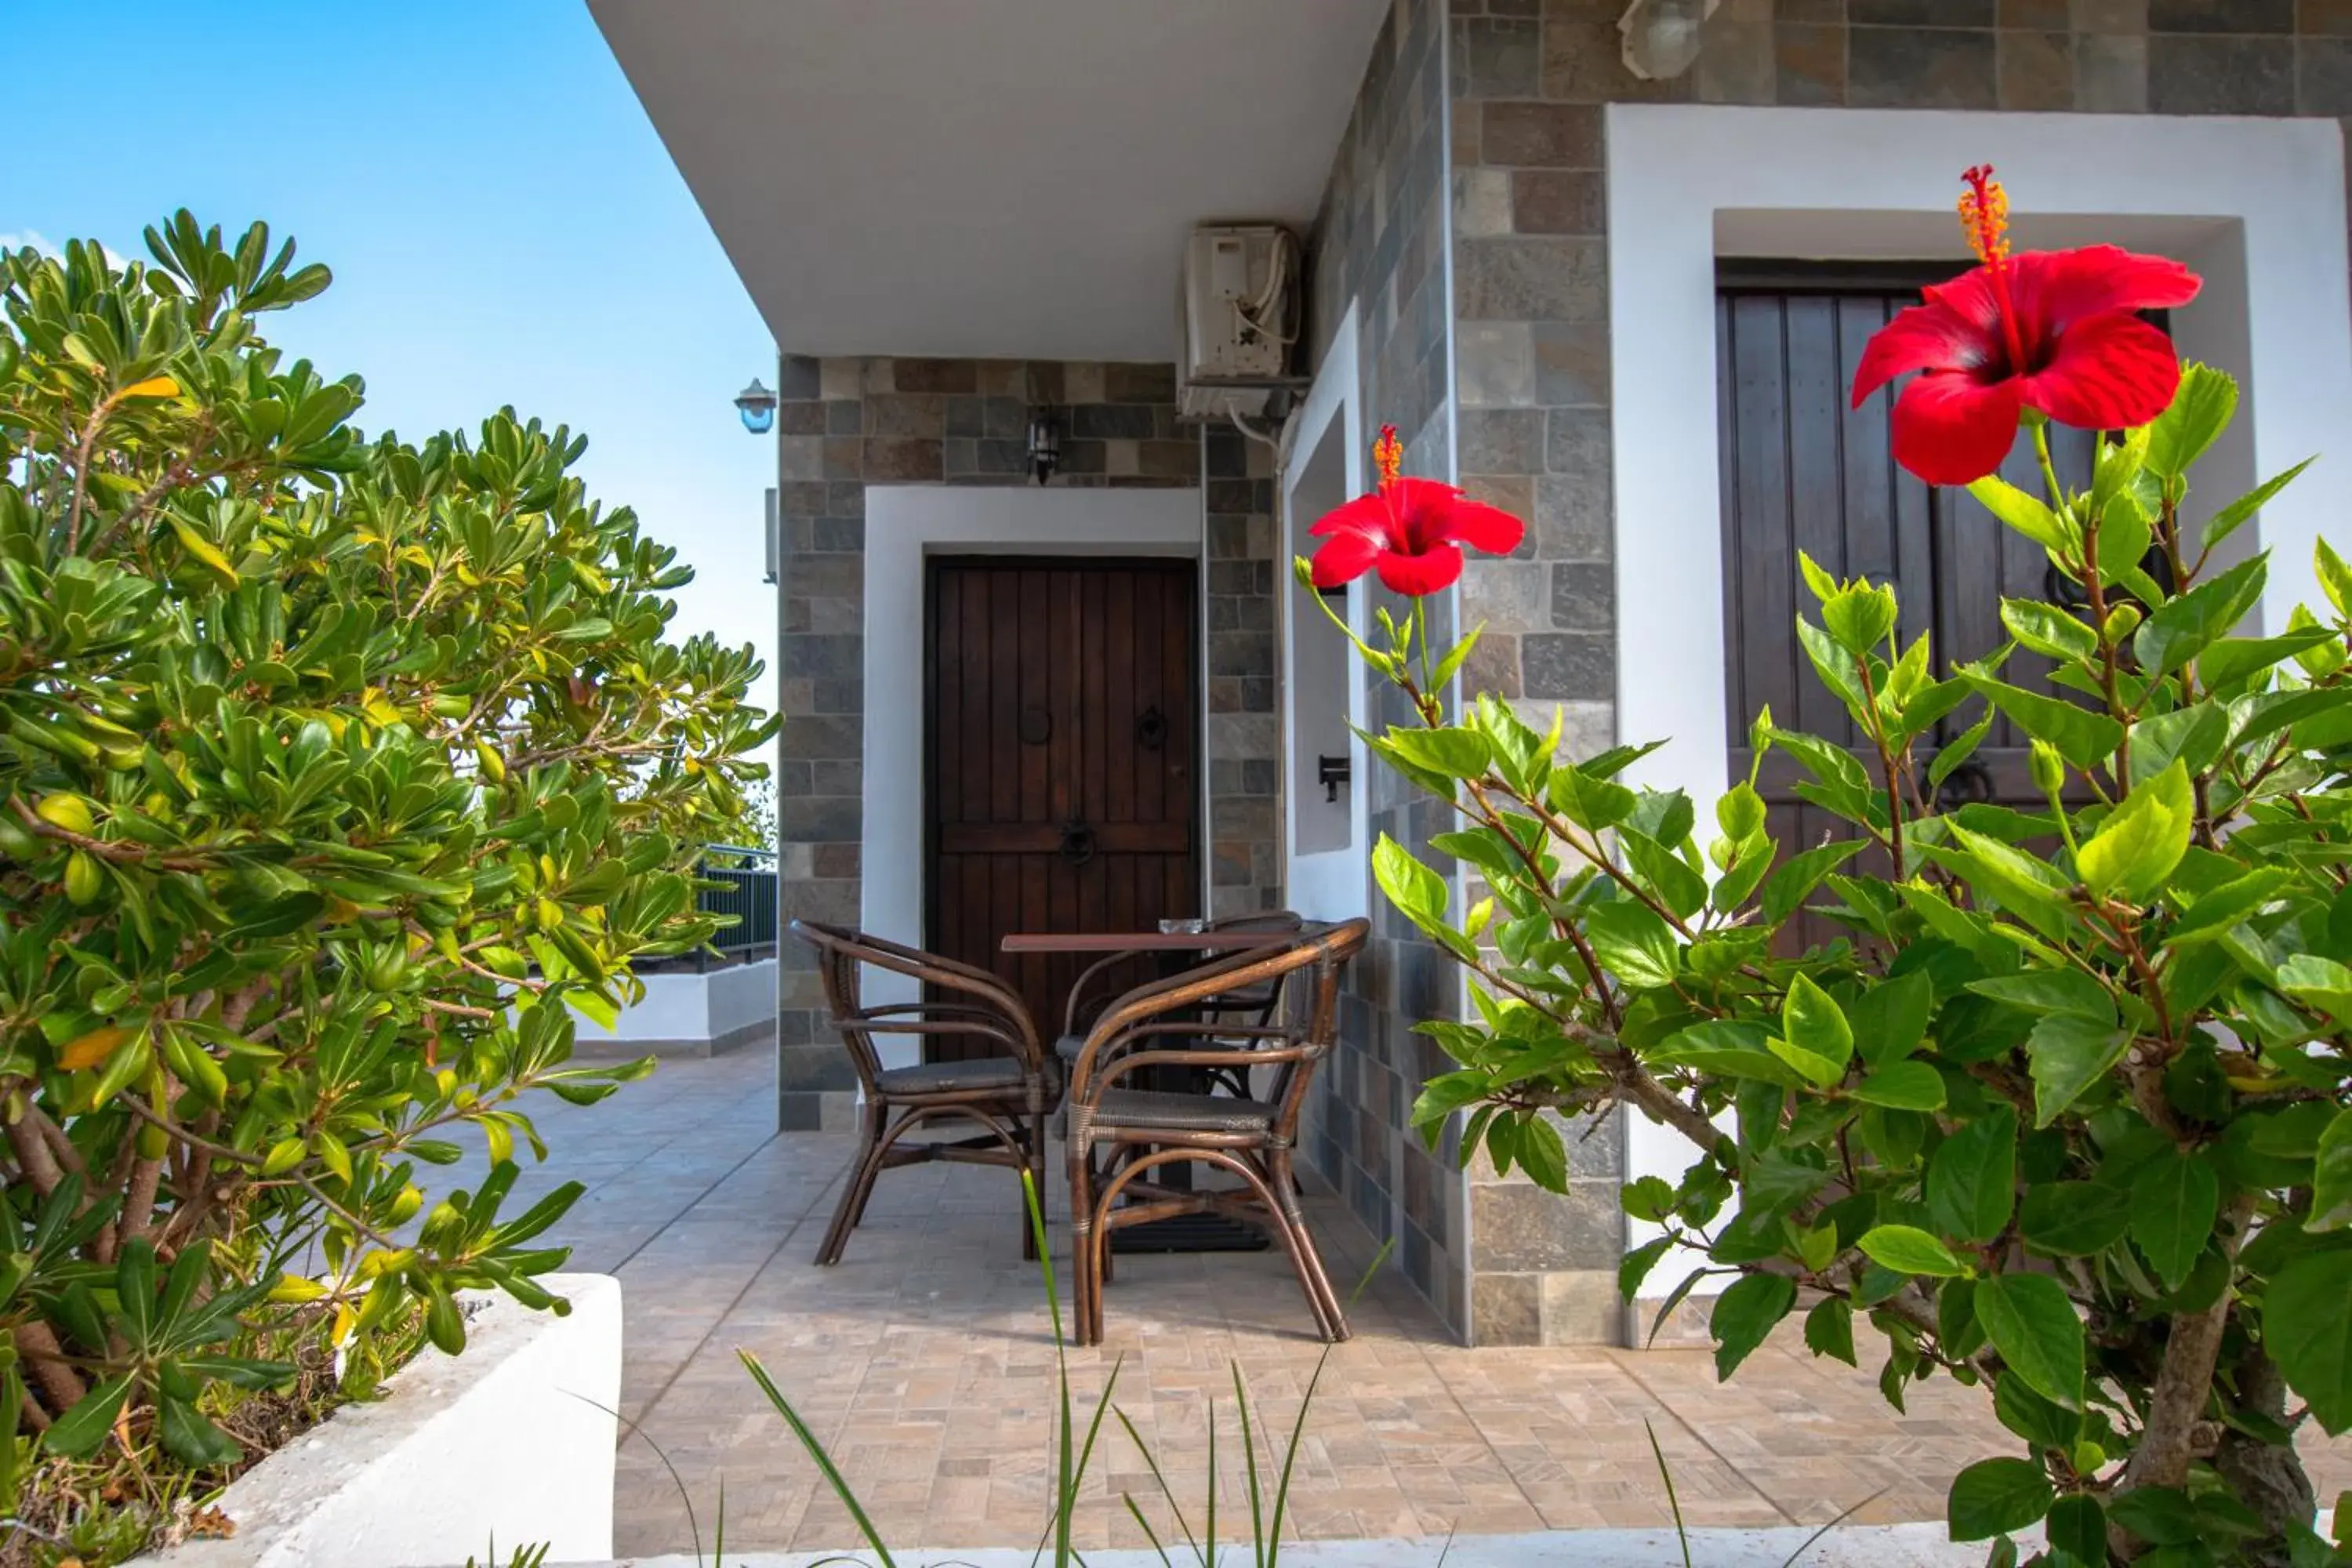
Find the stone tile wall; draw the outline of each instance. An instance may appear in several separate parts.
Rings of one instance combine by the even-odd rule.
[[[1274,451],[1228,426],[1205,429],[1202,440],[1205,468],[1208,775],[1211,835],[1210,915],[1218,917],[1280,907],[1282,891],[1281,788],[1281,723],[1278,709],[1278,658],[1275,617],[1277,586],[1288,581],[1277,547]]]
[[[1177,422],[1171,364],[786,356],[782,364],[778,445],[782,542],[781,838],[784,913],[856,925],[861,910],[866,486],[873,484],[1017,485],[1029,482],[1025,425],[1033,403],[1054,404],[1067,416],[1056,487],[1197,487],[1204,484],[1202,438]],[[1211,661],[1209,850],[1218,909],[1260,907],[1278,901],[1276,710],[1270,468],[1213,435],[1204,453],[1213,478],[1202,595]],[[779,1122],[787,1131],[839,1122],[856,1088],[845,1054],[824,1023],[823,997],[804,949],[784,942]]]
[[[1583,754],[1612,741],[1616,726],[1603,104],[1629,101],[2119,112],[2352,116],[2352,0],[1725,0],[1707,25],[1699,61],[1681,79],[1646,83],[1624,70],[1616,25],[1624,0],[1451,0],[1448,89],[1459,479],[1470,490],[1533,521],[1517,560],[1473,563],[1461,595],[1465,621],[1489,628],[1465,683],[1513,697],[1547,722],[1554,704],[1567,708],[1570,750]],[[1472,1171],[1472,1324],[1479,1342],[1559,1342],[1618,1337],[1601,1287],[1622,1245],[1613,1196],[1622,1168],[1620,1128],[1570,1131],[1578,1179],[1567,1201]]]
[[[1361,406],[1367,431],[1393,423],[1406,445],[1406,472],[1444,478],[1454,469],[1444,208],[1444,21],[1442,0],[1395,0],[1374,48],[1315,225],[1310,314],[1319,365],[1350,299],[1357,302]],[[1416,1020],[1454,1015],[1458,1004],[1458,970],[1372,892],[1374,937],[1352,971],[1339,1053],[1326,1067],[1309,1135],[1313,1161],[1374,1234],[1395,1244],[1394,1261],[1458,1331],[1466,1331],[1463,1180],[1450,1143],[1433,1153],[1407,1126],[1408,1110],[1423,1082],[1447,1066],[1435,1044],[1410,1031]],[[1445,826],[1443,811],[1381,768],[1352,784],[1367,791],[1370,831],[1419,846]],[[1373,685],[1375,725],[1404,717],[1388,710],[1389,688]],[[1452,605],[1432,601],[1441,638],[1453,624]]]

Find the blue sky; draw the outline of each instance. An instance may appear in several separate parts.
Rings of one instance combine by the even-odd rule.
[[[316,0],[112,0],[102,10],[49,0],[0,0],[0,35],[16,58],[80,61],[72,68],[13,73],[10,116],[34,130],[0,165],[0,237],[96,237],[127,257],[145,257],[142,229],[181,205],[234,233],[257,217],[336,274],[327,294],[263,325],[272,340],[334,375],[358,371],[369,387],[360,423],[415,438],[447,426],[469,427],[504,403],[591,437],[583,467],[592,495],[635,507],[650,531],[698,569],[675,625],[758,646],[772,671],[773,598],[763,584],[762,495],[773,474],[772,444],[742,432],[730,399],[754,374],[773,384],[773,343],[580,0],[401,0],[397,5],[320,4]]]

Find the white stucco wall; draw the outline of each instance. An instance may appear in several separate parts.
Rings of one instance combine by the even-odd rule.
[[[2017,242],[2030,248],[2106,240],[2179,257],[2206,274],[2206,292],[2174,319],[2184,351],[2232,371],[2245,387],[2238,434],[2207,466],[2206,505],[2318,451],[2352,458],[2352,316],[2347,284],[2342,138],[2336,121],[1622,105],[1607,109],[1620,736],[1673,741],[1637,767],[1640,783],[1687,791],[1705,823],[1727,780],[1717,425],[1714,265],[1723,254],[1812,258],[1965,256],[1951,206],[1962,168],[1993,163],[2012,196]],[[2256,530],[2273,553],[2263,622],[2277,627],[2293,604],[2313,597],[2312,542],[2339,506],[2340,486],[2318,470],[2265,508]],[[1679,1173],[1690,1153],[1681,1137],[1638,1117],[1630,1120],[1628,1175]]]
[[[133,1561],[130,1568],[436,1568],[489,1556],[495,1536],[500,1563],[512,1547],[545,1542],[551,1563],[598,1561],[613,1556],[614,1459],[620,1395],[623,1324],[620,1283],[604,1275],[553,1275],[541,1282],[572,1304],[568,1317],[533,1311],[495,1296],[470,1320],[466,1354],[454,1359],[430,1348],[392,1379],[387,1398],[345,1408],[233,1483],[217,1505],[238,1527],[230,1540],[196,1542]]]
[[[624,1012],[611,1029],[575,1013],[575,1038],[583,1047],[617,1048],[633,1045],[665,1047],[685,1053],[727,1040],[730,1036],[775,1017],[777,963],[772,958],[698,973],[656,973],[641,976],[646,995]]]

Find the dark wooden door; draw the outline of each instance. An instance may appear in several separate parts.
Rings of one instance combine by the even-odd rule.
[[[1132,931],[1202,912],[1197,848],[1199,712],[1194,565],[1190,562],[1091,562],[1002,558],[939,558],[930,564],[927,622],[928,945],[942,954],[994,970],[1019,987],[1050,1043],[1080,957],[1003,954],[1000,942],[1012,931]],[[942,1046],[934,1059],[992,1053]]]
[[[2050,598],[2047,559],[2039,548],[1998,522],[1962,489],[1929,486],[1894,464],[1888,424],[1897,388],[1890,386],[1853,409],[1849,394],[1864,344],[1937,275],[1840,276],[1826,268],[1727,275],[1718,290],[1719,425],[1728,714],[1733,778],[1749,771],[1748,724],[1768,703],[1778,723],[1859,746],[1862,737],[1806,660],[1793,631],[1799,611],[1818,621],[1818,606],[1798,571],[1800,550],[1833,574],[1892,583],[1899,597],[1903,640],[1928,632],[1937,675],[1998,649],[2007,638],[1998,616],[2001,597]],[[2035,807],[2042,804],[2030,783],[2026,736],[1997,719],[1966,770],[1947,783],[1948,797]],[[1802,773],[1786,756],[1773,754],[1759,778],[1772,832],[1788,852],[1856,830],[1791,792]],[[2053,463],[2069,484],[2087,485],[2093,447],[2089,433],[2053,426]],[[2006,679],[2030,689],[2082,700],[2047,680],[2047,662],[2021,652],[2006,666]],[[2038,495],[2042,488],[2030,441],[2021,439],[2001,471],[2010,481]],[[1983,707],[1972,701],[1918,744],[1928,756],[1975,721]],[[1835,933],[1817,921],[1800,931],[1801,940],[1822,940]]]

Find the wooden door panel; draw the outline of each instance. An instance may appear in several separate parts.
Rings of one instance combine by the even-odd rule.
[[[1196,592],[1192,563],[945,558],[932,563],[927,619],[927,945],[944,955],[994,970],[1018,987],[1047,1035],[1057,1027],[1068,986],[1087,961],[1072,955],[1003,955],[1001,940],[1012,931],[1150,930],[1160,920],[1198,914]],[[936,1056],[978,1054],[942,1044]]]
[[[1730,775],[1744,779],[1749,771],[1748,724],[1768,703],[1777,722],[1856,747],[1859,733],[1806,660],[1793,631],[1798,613],[1818,621],[1816,604],[1798,568],[1800,550],[1840,578],[1864,574],[1896,587],[1904,639],[1929,634],[1937,675],[1996,650],[2008,639],[1999,616],[2003,597],[2048,598],[2043,552],[1987,513],[1965,490],[1927,486],[1892,461],[1889,421],[1897,388],[1885,388],[1854,409],[1846,398],[1864,345],[1893,315],[1918,300],[1917,282],[1727,279],[1717,304]],[[1759,777],[1771,828],[1788,853],[1856,830],[1793,795],[1803,770],[1778,755],[1768,757]],[[1973,781],[1991,802],[2037,809],[2042,802],[2030,781],[2026,737],[1998,717],[1977,752]],[[2087,486],[2095,439],[2090,433],[2053,426],[2053,460],[2063,483]],[[2049,661],[2021,651],[2009,660],[2002,678],[2027,689],[2087,703],[2085,695],[2051,684]],[[2011,482],[2039,495],[2042,486],[2031,442],[2021,437],[2001,471]],[[1930,755],[1976,720],[1982,705],[1971,702],[1916,744]],[[1799,942],[1827,940],[1840,929],[1807,917],[1791,935]],[[1886,869],[1859,856],[1848,868]],[[1875,757],[1860,757],[1874,777]]]

